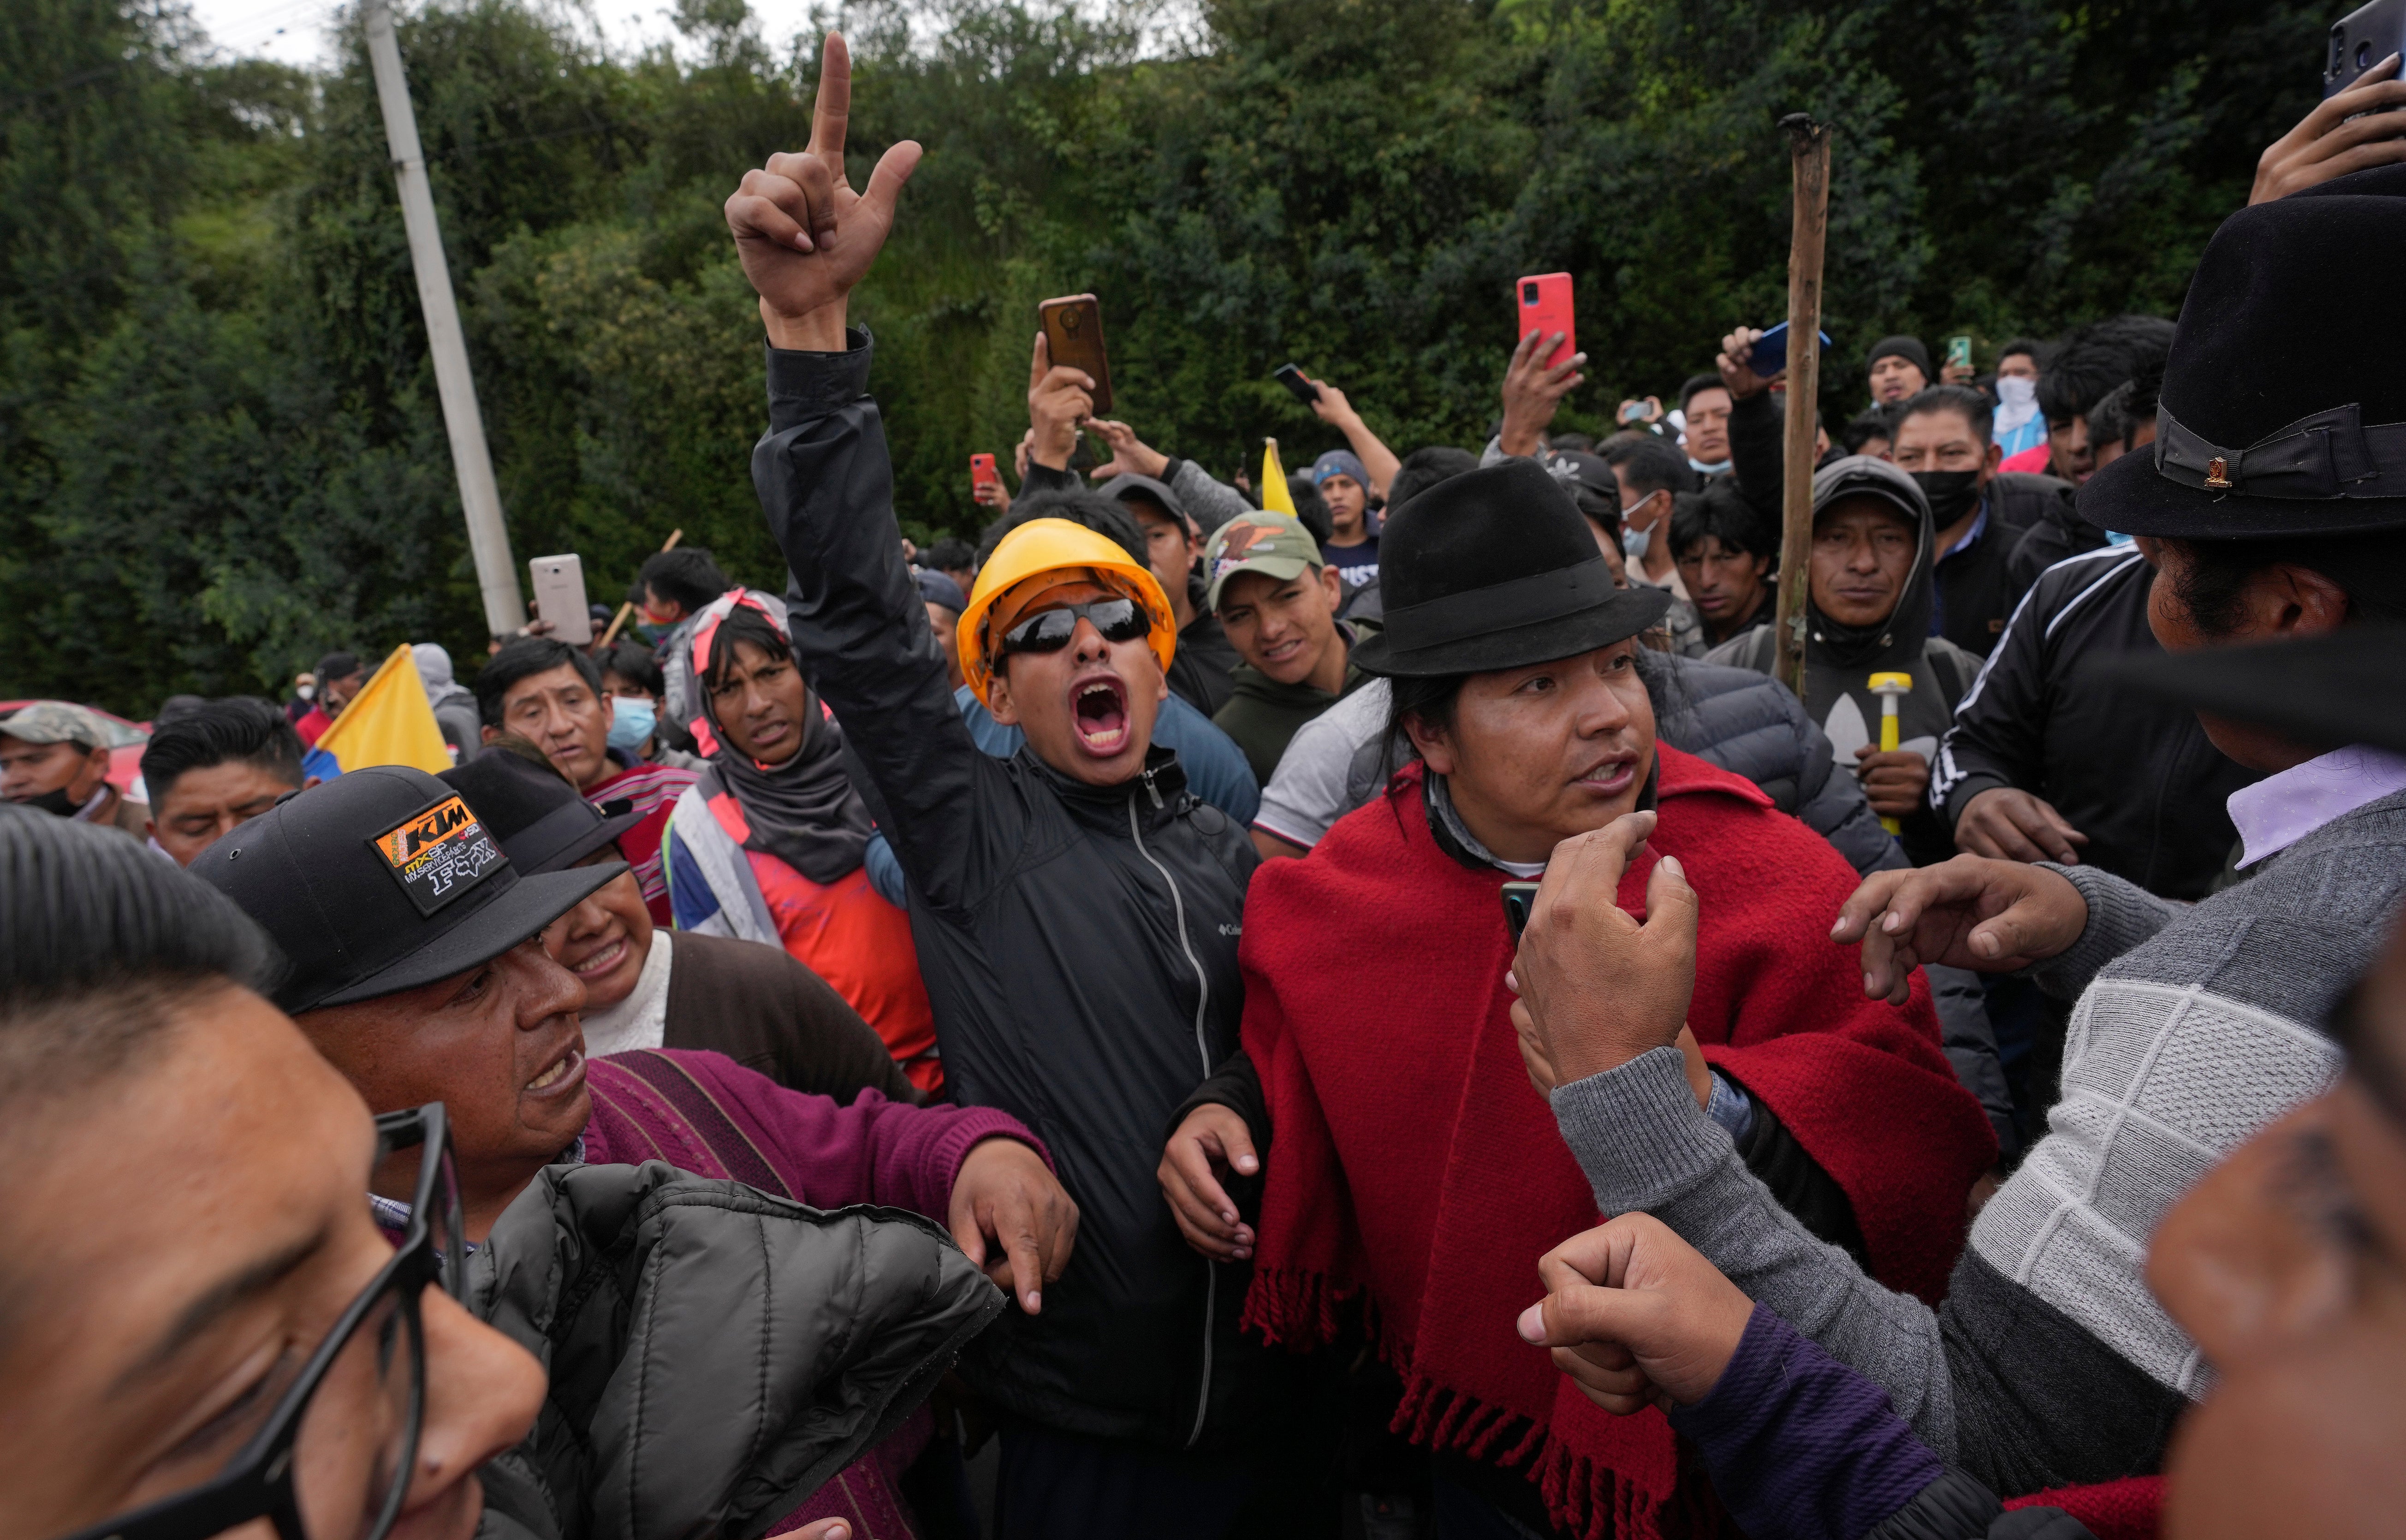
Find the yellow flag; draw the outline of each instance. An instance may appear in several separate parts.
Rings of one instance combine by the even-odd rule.
[[[1283,513],[1293,516],[1297,513],[1280,460],[1276,439],[1266,439],[1260,491],[1262,507],[1266,510]]]
[[[341,773],[375,766],[403,765],[433,773],[452,768],[451,756],[435,720],[409,645],[403,643],[389,656],[318,740],[313,752],[332,756]]]

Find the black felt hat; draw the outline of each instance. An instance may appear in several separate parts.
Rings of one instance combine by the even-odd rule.
[[[643,820],[627,798],[595,806],[546,765],[537,765],[506,749],[489,748],[466,764],[441,772],[437,778],[453,787],[498,841],[512,865],[526,874],[565,870],[610,844]]]
[[[2143,693],[2178,701],[2206,713],[2270,728],[2301,743],[2326,749],[2365,744],[2406,755],[2406,626],[2359,624],[2319,638],[2236,647],[2215,647],[2131,657],[2116,666],[2119,681]]]
[[[1627,638],[1657,623],[1669,607],[1670,594],[1649,586],[1617,588],[1588,524],[1563,486],[1534,459],[1517,457],[1441,481],[1388,516],[1380,545],[1384,629],[1355,646],[1352,658],[1370,673],[1419,677],[1493,671],[1572,657]]]
[[[521,875],[455,788],[420,770],[400,766],[358,770],[287,798],[207,847],[190,869],[262,925],[293,966],[274,1001],[290,1014],[401,993],[478,967],[531,938],[626,869],[618,862],[559,872]]]
[[[2361,172],[2234,214],[2218,228],[2196,268],[2165,366],[2155,445],[2115,460],[2081,487],[2077,510],[2089,523],[2126,533],[2208,540],[2344,534],[2406,527],[2406,372],[2397,365],[2399,338],[2406,333],[2406,287],[2393,281],[2399,253],[2406,248],[2406,164]]]

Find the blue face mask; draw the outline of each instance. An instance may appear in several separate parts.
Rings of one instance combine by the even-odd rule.
[[[1621,533],[1621,544],[1626,558],[1633,560],[1643,559],[1650,546],[1652,529],[1635,530],[1624,526]]]
[[[614,697],[612,701],[613,718],[607,736],[607,746],[631,757],[653,734],[657,724],[657,713],[653,702],[647,698]]]

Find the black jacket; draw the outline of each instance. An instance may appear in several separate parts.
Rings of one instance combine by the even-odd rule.
[[[2051,568],[2031,587],[1944,737],[1932,770],[1931,800],[1953,828],[1974,796],[2008,785],[2045,798],[2090,841],[2080,859],[2162,897],[2188,900],[2203,897],[2237,838],[2225,804],[2229,794],[2257,778],[2215,750],[2190,710],[2116,688],[2102,677],[2112,663],[2127,655],[2158,650],[2145,617],[2153,571],[2134,546],[2107,547]]]
[[[1242,660],[1214,615],[1202,608],[1199,591],[1196,596],[1196,617],[1180,630],[1168,678],[1168,687],[1207,717],[1214,715],[1234,691],[1233,671]]]
[[[979,753],[963,723],[900,552],[881,414],[864,392],[871,356],[868,333],[856,330],[849,353],[769,352],[771,431],[754,450],[755,487],[789,565],[794,648],[812,682],[842,723],[866,783],[861,788],[909,880],[913,931],[952,1091],[960,1103],[1006,1109],[1043,1138],[1082,1216],[1073,1259],[1034,1318],[1009,1311],[963,1368],[1003,1408],[1069,1431],[1182,1447],[1203,1438],[1227,1403],[1245,1269],[1210,1265],[1185,1246],[1155,1185],[1162,1120],[1238,1044],[1242,994],[1237,954],[1246,888],[1258,859],[1243,829],[1189,795],[1173,754],[1156,747],[1139,776],[1117,787],[1092,787],[1057,775],[1025,749],[1009,760]]]
[[[2030,530],[2058,514],[2070,515],[2072,487],[2050,476],[2006,473],[1991,478],[1985,494],[1988,521],[1974,544],[1938,562],[1934,573],[1940,634],[1973,654],[1985,657],[1996,645],[2022,589],[2010,581],[2011,559]]]
[[[2017,605],[2046,569],[2062,560],[2098,549],[2108,544],[2105,532],[2078,516],[2071,498],[2043,511],[2043,516],[2020,537],[2007,561],[2006,575],[2010,600]]]

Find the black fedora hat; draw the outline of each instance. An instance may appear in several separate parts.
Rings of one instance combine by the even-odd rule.
[[[1501,671],[1571,657],[1628,638],[1660,621],[1672,600],[1667,591],[1646,586],[1617,587],[1588,524],[1563,486],[1533,459],[1516,458],[1443,480],[1389,515],[1380,547],[1385,629],[1354,647],[1353,657],[1369,673],[1422,677]]]
[[[2216,230],[2194,273],[2165,367],[2155,445],[2105,466],[2080,489],[2077,511],[2091,524],[2125,533],[2209,540],[2347,534],[2406,527],[2406,372],[2397,365],[2397,339],[2406,332],[2406,289],[2384,276],[2406,245],[2406,164],[2356,173],[2232,215]]]
[[[2131,657],[2115,667],[2117,680],[2137,691],[2187,704],[2203,713],[2272,728],[2301,743],[2323,749],[2367,745],[2406,755],[2406,626],[2360,624],[2313,639],[2233,647],[2214,647]]]
[[[597,808],[546,764],[534,763],[505,747],[490,746],[466,764],[440,772],[437,778],[455,788],[501,845],[503,853],[522,874],[565,870],[606,846],[643,820],[629,798],[616,799]]]
[[[626,869],[620,862],[529,876],[516,870],[494,837],[453,788],[428,773],[402,766],[355,770],[285,798],[208,846],[190,870],[230,897],[268,933],[293,966],[274,1001],[290,1014],[401,993],[478,967],[531,938]]]

